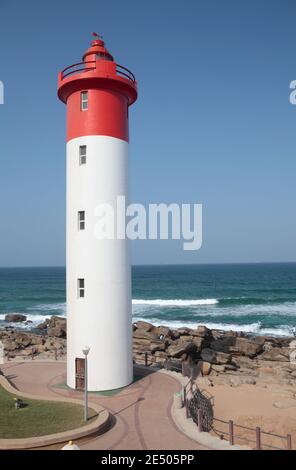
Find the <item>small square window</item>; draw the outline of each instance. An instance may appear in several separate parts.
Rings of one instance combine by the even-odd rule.
[[[81,145],[79,148],[79,164],[82,165],[86,164],[86,154],[87,146],[85,145]]]
[[[79,278],[78,281],[78,298],[84,298],[85,296],[85,280],[83,278]]]
[[[78,211],[78,230],[85,230],[85,211]]]
[[[88,109],[88,92],[86,91],[82,92],[81,93],[81,110],[84,111]]]

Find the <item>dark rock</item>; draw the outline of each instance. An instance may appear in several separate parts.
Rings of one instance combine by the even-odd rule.
[[[184,354],[195,353],[197,348],[196,344],[191,341],[185,341],[181,339],[179,339],[169,346],[167,350],[167,354],[171,357],[175,358],[179,358]]]
[[[226,364],[230,362],[231,362],[231,355],[223,352],[215,351],[209,348],[204,348],[201,352],[201,356],[204,361],[214,364]]]
[[[182,327],[184,328],[178,328],[178,330],[177,330],[180,336],[183,336],[190,335],[192,330],[191,329],[187,327]]]
[[[27,320],[27,317],[25,315],[12,313],[10,314],[6,314],[5,317],[5,321],[8,322],[23,322]]]
[[[172,329],[172,339],[173,339],[175,340],[180,338],[180,334],[178,330],[174,329],[173,331]]]

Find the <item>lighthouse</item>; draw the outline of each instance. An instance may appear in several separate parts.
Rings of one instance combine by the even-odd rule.
[[[131,269],[128,240],[124,238],[96,238],[96,227],[98,208],[106,204],[115,208],[118,197],[123,196],[128,199],[129,180],[128,169],[129,125],[129,107],[137,100],[137,85],[134,75],[126,68],[116,63],[99,34],[94,34],[95,38],[82,57],[82,62],[69,66],[58,74],[58,97],[66,106],[66,215],[66,285],[67,307],[67,383],[70,388],[84,389],[86,375],[88,389],[95,391],[115,389],[128,385],[133,379],[132,342]],[[90,350],[86,358],[85,350]]]

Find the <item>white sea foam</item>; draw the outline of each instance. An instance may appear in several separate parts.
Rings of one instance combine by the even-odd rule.
[[[271,304],[255,304],[237,305],[225,306],[219,305],[219,308],[212,309],[192,309],[191,312],[192,315],[197,315],[200,317],[215,317],[224,316],[222,317],[229,316],[235,318],[235,317],[262,316],[281,316],[296,317],[296,302],[283,302],[285,303]]]
[[[173,321],[167,320],[161,320],[154,318],[133,317],[133,321],[136,322],[141,320],[150,322],[156,326],[164,325],[173,328],[179,328],[186,327],[194,329],[199,325],[205,326],[210,329],[215,329],[225,331],[240,331],[246,333],[253,333],[258,335],[283,336],[292,336],[291,328],[285,325],[281,325],[276,328],[261,328],[261,323],[259,322],[247,324],[232,324],[209,322],[187,322],[183,320],[177,320]]]
[[[218,303],[218,299],[197,299],[193,300],[181,299],[157,299],[153,300],[141,299],[133,299],[132,304],[135,305],[141,305],[165,307],[183,307],[187,306],[208,305],[213,305]]]
[[[247,317],[250,316],[254,321],[257,315],[272,316],[277,315],[296,316],[296,302],[289,302],[263,305],[257,304],[224,306],[220,306],[218,299],[155,299],[151,300],[143,299],[133,299],[133,321],[143,320],[148,321],[156,325],[166,325],[174,328],[185,327],[196,328],[197,325],[203,325],[213,329],[240,331],[257,334],[280,336],[292,336],[292,331],[289,325],[279,325],[276,327],[265,328],[260,321],[249,323]],[[34,328],[37,325],[53,315],[66,317],[66,303],[56,303],[54,304],[40,304],[27,309],[21,312],[8,312],[26,315],[28,321],[33,323],[4,323],[8,326],[15,326],[28,329]],[[170,319],[166,317],[166,308],[190,307],[190,321],[181,318],[182,312],[179,319]],[[226,317],[232,317],[232,323],[223,322]],[[241,325],[238,321],[238,317],[246,317],[246,321],[241,320]],[[0,321],[4,321],[6,314],[0,314]],[[160,310],[164,312],[161,314],[162,320],[157,316]]]

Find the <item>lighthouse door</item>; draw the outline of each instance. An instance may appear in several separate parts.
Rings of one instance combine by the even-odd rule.
[[[85,359],[81,358],[76,358],[75,361],[76,384],[75,387],[78,390],[84,390],[85,384]]]

